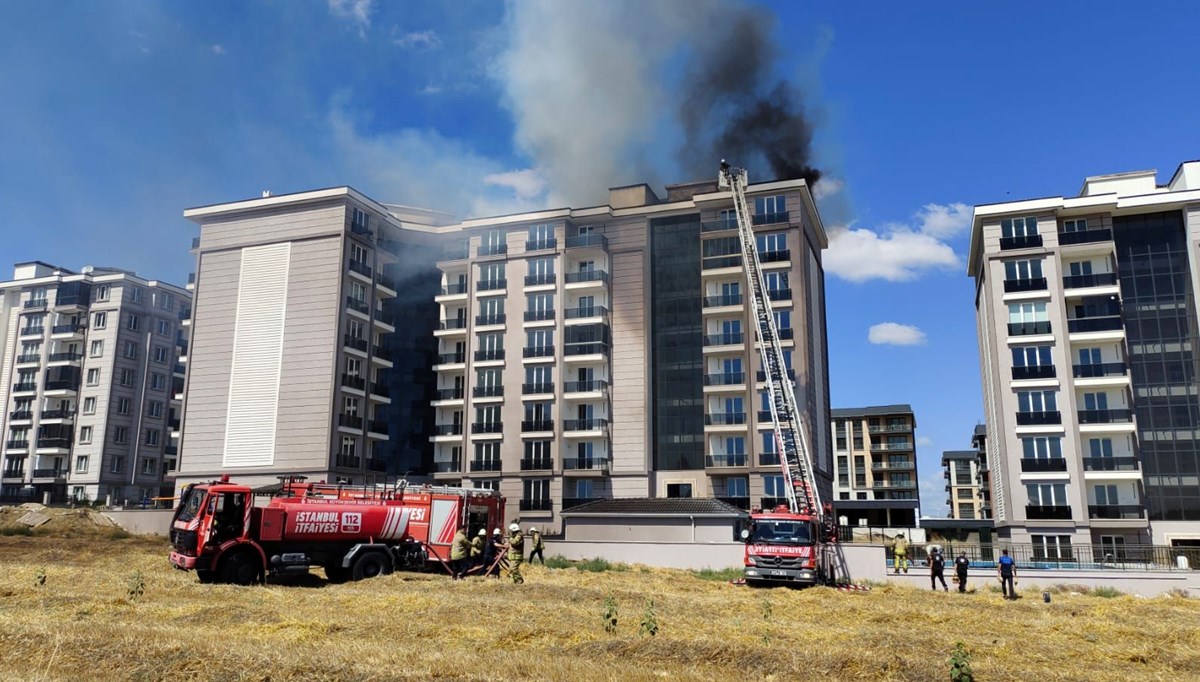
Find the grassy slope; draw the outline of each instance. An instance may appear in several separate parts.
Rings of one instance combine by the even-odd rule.
[[[948,678],[947,656],[959,638],[973,654],[973,666],[980,679],[1094,680],[1191,679],[1200,669],[1200,601],[1175,598],[1145,599],[1060,595],[1049,606],[1034,597],[1007,604],[997,594],[959,595],[886,587],[864,594],[844,594],[824,589],[797,591],[741,588],[675,571],[640,569],[605,573],[528,568],[525,586],[476,579],[456,584],[441,576],[401,575],[331,587],[314,578],[301,584],[246,588],[199,585],[193,575],[169,568],[162,543],[140,539],[102,541],[0,536],[0,679],[112,679],[377,680],[401,678],[618,680],[798,678],[924,680]],[[611,592],[619,603],[619,627],[614,636],[602,628],[603,600]],[[656,637],[638,637],[638,622],[652,597],[660,630]],[[127,586],[135,570],[144,578],[145,594],[131,603]],[[47,583],[38,588],[34,576],[45,566]]]

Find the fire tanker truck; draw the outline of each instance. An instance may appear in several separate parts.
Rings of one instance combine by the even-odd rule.
[[[263,506],[255,506],[252,488],[230,482],[227,474],[220,481],[189,485],[183,491],[170,528],[170,562],[179,569],[195,570],[201,582],[220,582],[247,585],[262,581],[268,575],[304,574],[314,567],[322,567],[331,581],[360,580],[400,569],[419,570],[448,563],[452,539],[460,527],[471,534],[501,528],[505,499],[491,490],[430,486],[409,486],[402,480],[391,486],[353,486],[303,482],[303,477],[284,477],[277,493]]]
[[[722,160],[718,182],[719,187],[730,191],[733,199],[743,266],[754,314],[756,335],[776,446],[782,470],[787,504],[768,510],[752,513],[747,523],[738,528],[739,537],[745,542],[744,573],[747,584],[780,584],[809,585],[833,582],[840,577],[835,524],[831,504],[821,505],[813,469],[813,464],[791,378],[788,373],[771,303],[763,275],[745,194],[748,178],[746,169],[734,168]]]

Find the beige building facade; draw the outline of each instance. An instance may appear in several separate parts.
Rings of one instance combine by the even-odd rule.
[[[837,408],[832,411],[832,427],[837,476],[834,482],[834,506],[841,526],[916,527],[919,514],[919,503],[914,412],[908,404],[855,408]]]

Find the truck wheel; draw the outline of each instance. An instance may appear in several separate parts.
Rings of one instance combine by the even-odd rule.
[[[383,553],[375,551],[364,553],[356,559],[352,568],[352,578],[356,581],[377,576],[383,574],[390,574],[392,570],[391,564]]]
[[[213,571],[207,570],[197,570],[196,572],[199,582],[203,584],[211,584],[216,582],[216,576]]]
[[[240,552],[226,559],[221,570],[221,579],[227,583],[245,586],[251,585],[259,581],[261,569],[246,552]]]
[[[340,565],[332,564],[324,567],[325,572],[328,582],[335,584],[345,583],[350,577],[350,571]]]

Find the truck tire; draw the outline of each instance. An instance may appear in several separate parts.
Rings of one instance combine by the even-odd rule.
[[[248,552],[242,551],[234,554],[226,559],[223,563],[220,573],[223,582],[244,586],[252,585],[260,581],[262,568]]]
[[[217,577],[212,570],[197,570],[196,572],[199,582],[203,584],[211,584],[215,582]]]
[[[335,584],[340,584],[346,582],[350,577],[350,573],[349,569],[344,568],[339,564],[331,564],[324,567],[325,572],[328,582]]]
[[[371,551],[362,554],[355,559],[351,572],[352,579],[356,581],[385,574],[390,574],[392,570],[391,562],[386,555],[378,551]]]

